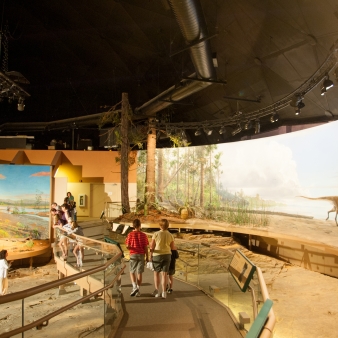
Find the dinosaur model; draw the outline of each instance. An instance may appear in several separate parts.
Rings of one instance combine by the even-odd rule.
[[[329,219],[329,215],[331,212],[335,212],[336,213],[335,218],[336,225],[338,226],[337,220],[338,212],[338,196],[332,196],[320,197],[314,198],[303,196],[298,196],[300,197],[312,200],[326,200],[330,201],[333,205],[333,207],[332,209],[328,211],[328,217],[325,219],[327,220]]]

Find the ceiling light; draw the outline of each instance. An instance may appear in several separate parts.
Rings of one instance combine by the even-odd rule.
[[[232,136],[234,136],[242,131],[241,125],[239,124],[238,124],[236,129],[232,131]]]
[[[252,121],[248,120],[250,121],[245,122],[244,127],[245,130],[248,130],[252,128]]]
[[[323,82],[323,87],[327,90],[334,86],[333,82],[330,80],[328,75],[327,74]]]
[[[211,128],[205,127],[204,128],[204,132],[209,136],[212,134],[213,130]]]
[[[17,107],[18,111],[23,111],[25,107],[24,100],[22,97],[19,97]]]
[[[292,99],[291,98],[290,106],[295,107],[297,107],[299,103],[302,99],[303,98],[299,95],[294,95]]]
[[[221,127],[219,131],[219,135],[220,133],[221,135],[226,133],[226,129],[224,125],[222,126]]]
[[[260,124],[259,120],[256,120],[255,123],[255,134],[259,134],[260,132]]]
[[[195,136],[200,136],[202,132],[201,129],[202,128],[198,128],[195,132]]]
[[[216,52],[212,54],[213,65],[216,69],[218,66],[217,53]]]
[[[270,120],[270,122],[273,123],[278,121],[279,119],[279,115],[275,112],[271,115]]]
[[[181,131],[181,135],[182,141],[187,142],[188,141],[187,136],[185,132],[186,131],[182,129]]]
[[[305,105],[301,100],[297,105],[296,109],[295,110],[295,115],[299,115],[301,113],[301,109],[305,107]]]

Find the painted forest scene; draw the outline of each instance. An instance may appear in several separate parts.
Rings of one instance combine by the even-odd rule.
[[[182,218],[182,212],[187,213],[189,218],[211,219],[217,221],[240,225],[268,226],[272,215],[285,216],[285,222],[289,216],[310,219],[334,219],[333,214],[328,214],[332,207],[332,198],[337,197],[336,176],[337,160],[327,149],[327,144],[335,143],[338,138],[336,131],[338,122],[331,123],[310,128],[293,133],[247,141],[195,147],[179,147],[155,149],[155,187],[154,198],[149,206],[147,179],[147,151],[138,151],[137,196],[139,201],[138,210],[145,206],[160,210],[169,210]]]

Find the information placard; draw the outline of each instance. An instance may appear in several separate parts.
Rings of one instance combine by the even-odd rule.
[[[229,271],[238,285],[242,292],[246,292],[247,289],[255,271],[256,271],[256,267],[240,250],[236,250],[236,251],[233,257],[229,266]]]

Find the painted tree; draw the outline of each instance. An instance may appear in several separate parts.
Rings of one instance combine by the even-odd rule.
[[[122,100],[121,123],[121,195],[122,213],[130,213],[129,192],[128,186],[129,184],[128,176],[129,170],[129,143],[130,145],[129,136],[129,125],[130,125],[129,121],[130,119],[129,114],[130,108],[128,98],[128,93],[122,93]]]
[[[155,201],[155,162],[156,142],[156,138],[155,119],[151,118],[149,120],[149,128],[147,142],[147,160],[146,183],[146,205],[148,209],[154,205]]]

